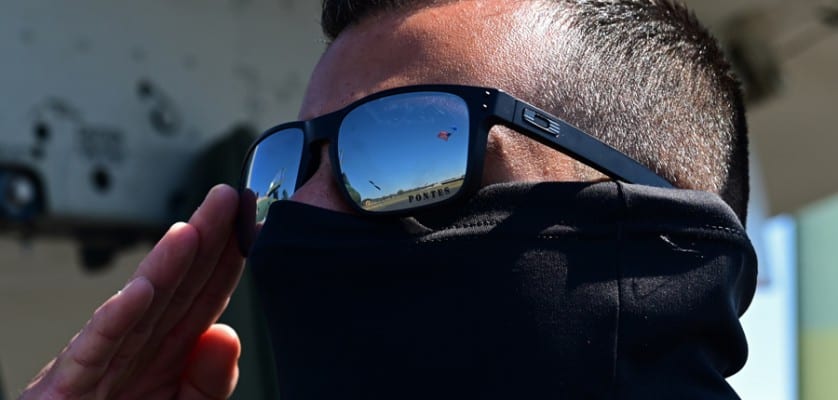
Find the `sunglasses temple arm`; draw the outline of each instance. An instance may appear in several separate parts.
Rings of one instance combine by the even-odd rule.
[[[510,97],[503,96],[507,99],[499,98],[496,107],[496,114],[503,119],[511,124],[516,130],[524,132],[530,137],[544,144],[561,151],[611,177],[627,182],[665,188],[673,188],[672,184],[638,162],[607,144],[567,123],[535,107]]]

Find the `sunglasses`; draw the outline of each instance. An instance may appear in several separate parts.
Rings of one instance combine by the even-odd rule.
[[[497,89],[455,85],[419,85],[386,90],[358,100],[340,110],[309,120],[286,123],[269,129],[256,140],[246,155],[240,183],[241,202],[237,225],[240,247],[248,250],[259,225],[263,224],[272,202],[290,198],[294,191],[308,180],[319,165],[319,144],[327,141],[329,157],[343,197],[359,214],[402,216],[456,201],[475,191],[481,182],[488,133],[493,125],[500,124],[576,159],[615,179],[633,183],[669,188],[671,184],[635,160],[562,120],[542,110]]]

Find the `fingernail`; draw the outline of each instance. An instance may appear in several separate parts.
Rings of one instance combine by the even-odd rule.
[[[208,198],[211,196],[213,196],[222,189],[223,186],[226,186],[223,184],[218,184],[214,186],[208,191],[208,192],[206,197]]]
[[[127,291],[136,285],[138,281],[145,280],[147,281],[147,279],[141,276],[140,277],[136,277],[132,279],[121,289],[117,292],[117,296]]]
[[[182,221],[180,221],[172,224],[168,230],[169,232],[174,231],[179,229],[183,226],[187,225],[187,223]]]
[[[128,282],[122,289],[117,292],[117,296],[118,295],[132,287],[139,278],[134,278]]]

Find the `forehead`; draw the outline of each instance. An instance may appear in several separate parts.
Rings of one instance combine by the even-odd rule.
[[[506,50],[513,41],[512,29],[518,2],[503,0],[487,1],[461,1],[404,13],[386,13],[367,18],[360,23],[349,27],[329,46],[312,73],[300,113],[300,119],[309,119],[339,109],[357,99],[385,89],[416,84],[437,83],[467,84],[500,87],[511,91],[511,63]]]

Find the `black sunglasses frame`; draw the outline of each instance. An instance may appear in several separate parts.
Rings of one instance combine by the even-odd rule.
[[[672,189],[672,184],[643,165],[614,148],[557,117],[498,89],[459,85],[415,85],[385,90],[360,99],[337,111],[308,120],[285,123],[268,129],[249,147],[242,170],[239,191],[244,194],[248,189],[245,185],[253,153],[262,141],[279,132],[289,129],[300,129],[305,135],[300,166],[294,190],[307,181],[318,167],[319,150],[316,144],[329,141],[328,152],[336,179],[340,179],[341,175],[338,151],[339,129],[345,117],[357,107],[374,100],[398,94],[420,92],[436,92],[456,95],[464,100],[468,109],[469,127],[468,159],[462,188],[454,195],[442,201],[405,210],[387,211],[367,211],[353,200],[342,181],[338,185],[345,199],[361,215],[410,215],[428,208],[456,201],[477,189],[481,179],[488,136],[491,126],[502,125],[576,159],[612,178],[627,182]]]

